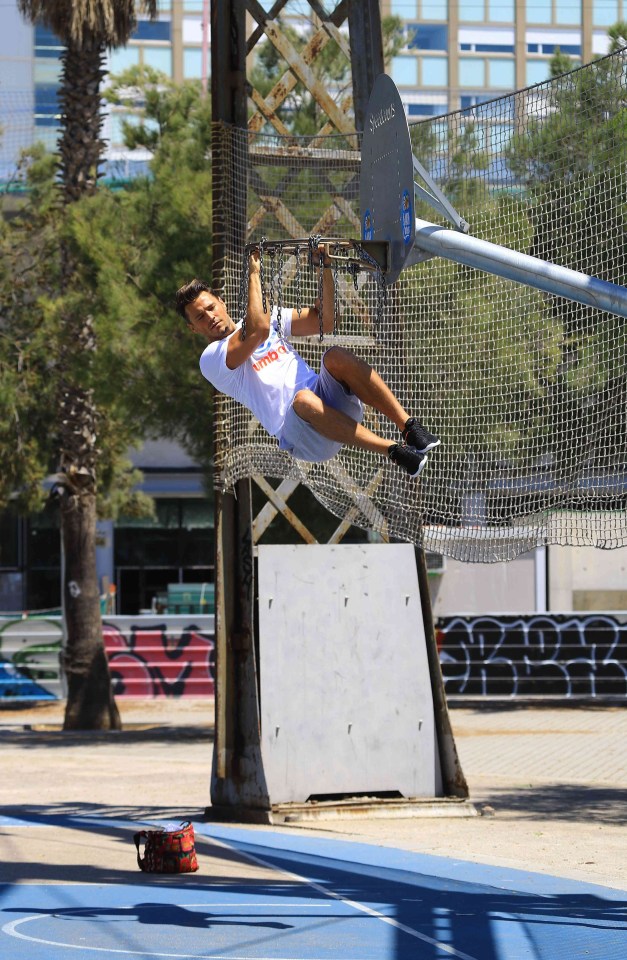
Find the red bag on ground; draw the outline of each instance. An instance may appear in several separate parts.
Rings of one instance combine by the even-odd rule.
[[[194,872],[198,870],[198,864],[195,849],[195,841],[193,825],[190,821],[185,821],[180,824],[180,828],[175,830],[160,829],[147,831],[143,830],[134,835],[134,840],[137,850],[137,858],[140,869],[145,872],[164,873],[181,873]],[[144,842],[144,857],[140,856],[140,844]]]

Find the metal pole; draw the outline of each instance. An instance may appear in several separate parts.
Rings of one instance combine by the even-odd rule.
[[[415,244],[418,249],[528,286],[627,318],[627,288],[579,273],[573,270],[446,228],[441,227],[417,218]]]

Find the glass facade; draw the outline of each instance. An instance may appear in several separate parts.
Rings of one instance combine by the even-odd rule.
[[[116,573],[119,613],[130,613],[151,608],[156,595],[165,591],[169,583],[186,582],[211,582],[214,578],[214,534],[213,503],[207,499],[185,498],[162,498],[155,501],[155,517],[148,519],[120,518],[116,523],[114,537],[114,562]]]
[[[213,503],[210,499],[194,497],[164,498],[155,500],[155,517],[150,519],[120,519],[115,523],[113,534],[114,575],[117,586],[118,612],[132,614],[150,608],[155,594],[166,589],[169,582],[211,582],[214,578],[214,530]],[[10,508],[0,513],[0,613],[59,609],[61,600],[61,556],[58,506],[52,502],[39,514],[23,518]]]
[[[487,60],[488,72],[488,84],[490,88],[511,91],[515,89],[515,65],[513,60],[499,59],[491,58]]]
[[[434,86],[446,88],[448,84],[448,61],[446,57],[423,57],[421,60],[421,80],[423,86]]]
[[[479,23],[483,22],[487,19],[485,13],[485,6],[483,0],[460,0],[459,5],[459,20],[463,23],[468,23],[472,22]]]
[[[513,23],[515,19],[515,6],[513,0],[488,0],[488,20],[492,23]]]
[[[481,58],[477,58],[459,57],[459,81],[461,87],[465,87],[482,88],[486,86],[486,80],[485,61]]]
[[[443,24],[408,24],[408,49],[448,51],[448,27]]]
[[[622,13],[622,8],[619,13],[619,4],[618,0],[593,0],[592,8],[593,14],[593,24],[596,26],[609,27],[621,19]]]
[[[200,79],[202,76],[202,52],[201,48],[185,47],[183,54],[183,74],[185,79]]]
[[[447,20],[448,16],[448,5],[447,0],[421,0],[420,7],[420,14],[423,20]]]
[[[516,22],[517,8],[515,0],[459,0],[454,20],[449,20],[448,4],[431,4],[428,16],[426,3],[382,1],[382,13],[395,13],[405,20],[406,46],[393,61],[391,72],[401,89],[408,116],[436,116],[443,105],[421,99],[419,104],[412,102],[411,89],[415,82],[415,92],[428,92],[429,88],[447,88],[450,110],[468,103],[468,92],[477,97],[484,91],[488,97],[544,82],[550,75],[550,60],[558,51],[570,57],[573,70],[584,60],[606,52],[608,43],[600,29],[621,21],[624,15],[623,0],[592,0],[592,23],[583,17],[583,2],[573,4],[570,0],[527,0],[525,7],[526,22],[522,24]],[[412,55],[418,63],[417,80],[410,62]]]
[[[547,80],[550,76],[550,65],[548,60],[544,60],[528,59],[526,63],[526,85],[532,85],[537,84]]]
[[[418,82],[417,61],[415,57],[411,56],[398,56],[391,59],[391,76],[395,83],[400,87],[405,86],[416,87]]]
[[[34,119],[37,139],[43,141],[49,148],[53,148],[57,140],[59,123],[58,87],[61,70],[61,55],[63,48],[57,37],[46,27],[38,25],[34,29],[34,60],[33,71],[35,112]]]

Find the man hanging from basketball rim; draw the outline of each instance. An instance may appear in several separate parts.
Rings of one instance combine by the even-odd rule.
[[[320,320],[318,307],[265,311],[261,287],[259,253],[253,250],[249,261],[248,305],[245,321],[246,339],[240,339],[241,324],[233,322],[223,301],[204,281],[193,279],[176,292],[176,307],[190,330],[209,341],[199,360],[202,375],[218,390],[246,406],[270,434],[278,439],[279,447],[301,461],[320,462],[331,459],[345,444],[386,456],[413,478],[417,478],[425,466],[428,452],[439,445],[440,440],[404,409],[376,371],[350,351],[340,346],[332,346],[324,353],[319,374],[314,371],[288,342],[290,338],[311,336],[318,332]],[[402,436],[401,442],[382,437],[362,425],[364,403],[373,407],[398,428]],[[333,327],[334,305],[334,277],[332,269],[324,269],[322,305],[323,330],[330,333]],[[321,247],[320,252],[325,267],[329,267],[328,251]]]

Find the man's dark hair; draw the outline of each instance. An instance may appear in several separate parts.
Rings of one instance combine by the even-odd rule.
[[[217,297],[219,296],[212,288],[211,286],[202,280],[195,278],[178,289],[176,293],[176,309],[180,316],[187,322],[188,320],[185,310],[186,306],[194,302],[199,295],[203,292],[207,292]]]

